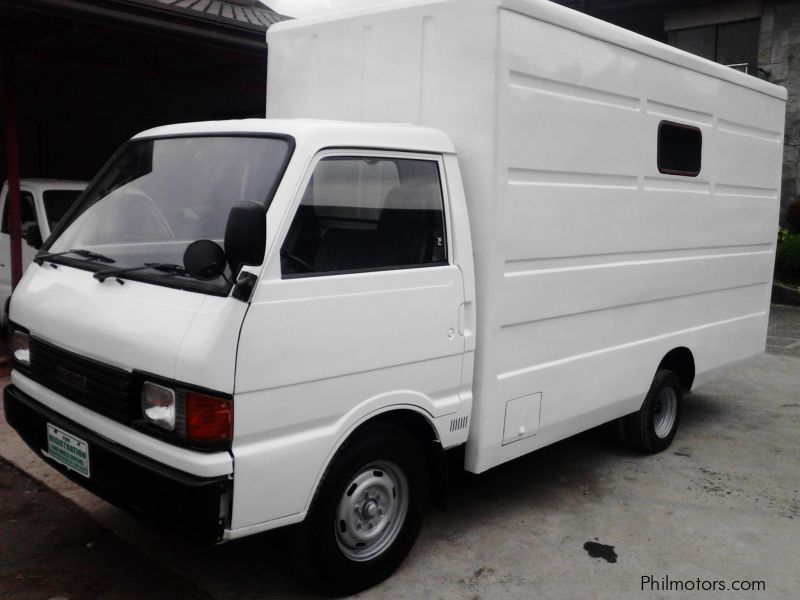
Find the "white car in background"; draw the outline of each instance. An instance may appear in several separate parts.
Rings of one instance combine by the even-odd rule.
[[[20,180],[21,201],[22,265],[24,271],[30,263],[37,250],[87,186],[88,182],[80,181],[49,179],[30,179]],[[8,183],[4,181],[0,195],[0,214],[2,218],[0,225],[0,305],[4,324],[7,303],[11,293],[11,257],[8,215]]]

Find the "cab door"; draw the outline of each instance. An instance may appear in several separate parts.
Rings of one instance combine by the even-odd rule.
[[[465,340],[459,332],[459,310],[465,299],[461,270],[451,260],[447,205],[441,157],[408,153],[342,150],[322,152],[314,160],[281,235],[280,251],[271,255],[243,325],[237,357],[234,455],[237,469],[233,516],[234,528],[301,510],[336,441],[358,420],[389,406],[415,405],[436,418],[458,411]],[[281,465],[256,449],[260,446],[273,448],[283,440]],[[278,484],[282,494],[269,493]]]

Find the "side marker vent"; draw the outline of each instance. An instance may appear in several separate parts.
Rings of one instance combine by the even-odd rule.
[[[464,416],[459,418],[451,420],[450,432],[453,432],[462,429],[466,427],[468,423],[468,416]]]

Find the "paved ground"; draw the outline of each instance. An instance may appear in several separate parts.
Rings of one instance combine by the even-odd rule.
[[[361,596],[380,598],[679,598],[683,597],[794,598],[800,589],[800,354],[780,340],[797,339],[800,308],[774,307],[769,353],[691,395],[685,404],[681,428],[671,449],[661,455],[642,457],[615,445],[602,430],[588,432],[478,476],[465,476],[451,484],[451,504],[446,512],[432,507],[419,541],[397,575]],[[80,506],[96,521],[139,549],[130,557],[171,570],[176,580],[152,579],[148,597],[191,598],[197,588],[218,599],[304,597],[318,595],[294,575],[283,552],[284,538],[276,532],[214,548],[190,546],[150,531],[52,472],[17,441],[4,425],[0,425],[0,453]],[[31,539],[8,541],[6,518],[0,513],[0,590],[9,585],[8,556],[28,551],[29,569],[39,569],[37,554],[25,546],[41,542],[32,532],[48,528],[45,536],[56,549],[46,560],[58,568],[63,538],[75,535],[80,541],[98,536],[94,522],[56,511],[48,525],[20,513],[20,531],[32,531]],[[671,594],[642,588],[643,576],[662,584],[665,577],[697,584],[723,582],[728,589],[736,581],[762,581],[765,591],[718,594],[706,592]],[[97,582],[106,576],[102,570],[72,588],[54,585],[53,580],[30,581],[30,597],[99,598]],[[131,588],[115,588],[115,598],[141,598],[141,589],[131,571],[122,571],[121,578],[130,577]],[[25,487],[15,483],[11,490],[0,488],[1,506]],[[63,561],[75,549],[64,544]]]
[[[3,499],[0,509],[2,540],[0,544],[0,598],[31,599],[65,596],[113,599],[118,598],[145,597],[155,590],[165,597],[195,599],[210,599],[209,595],[163,566],[94,521],[82,510],[0,458],[0,489]]]
[[[774,354],[789,356],[800,357],[800,311],[797,307],[773,305],[771,313],[771,318],[767,342],[767,351]]]

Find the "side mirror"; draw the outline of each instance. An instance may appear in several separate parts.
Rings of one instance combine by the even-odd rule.
[[[224,251],[216,242],[204,239],[195,241],[188,245],[184,253],[183,259],[184,267],[189,275],[196,279],[209,281],[215,279],[224,273],[226,266],[226,256]]]
[[[224,251],[234,276],[242,265],[258,265],[263,262],[266,246],[266,209],[263,205],[252,202],[241,202],[234,205],[230,211],[226,227],[224,243]]]
[[[37,223],[32,223],[27,227],[22,235],[28,245],[37,250],[43,245],[43,241],[40,228]]]

